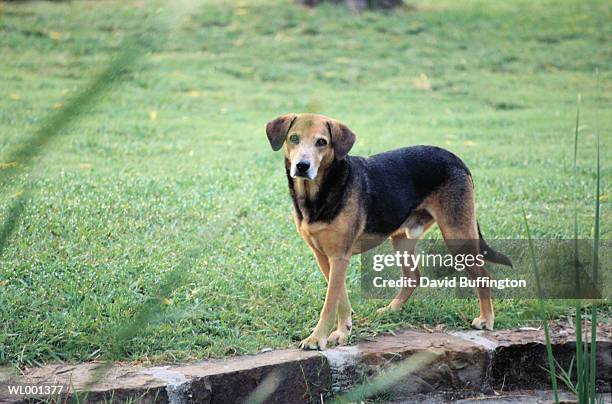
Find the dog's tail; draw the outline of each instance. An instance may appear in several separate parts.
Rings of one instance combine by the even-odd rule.
[[[509,257],[495,250],[487,244],[482,235],[479,224],[477,223],[481,253],[484,254],[484,258],[486,261],[511,267],[513,267],[512,262]]]

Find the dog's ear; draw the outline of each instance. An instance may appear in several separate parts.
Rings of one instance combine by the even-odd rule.
[[[297,116],[296,114],[288,114],[286,115],[280,116],[273,120],[267,123],[266,128],[266,133],[271,146],[274,151],[279,150],[282,146],[287,136],[288,132],[291,127]]]
[[[345,125],[335,120],[328,120],[326,123],[330,133],[332,146],[333,146],[336,158],[340,160],[344,159],[352,147],[356,139],[356,135]]]

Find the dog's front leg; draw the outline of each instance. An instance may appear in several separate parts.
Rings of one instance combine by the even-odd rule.
[[[309,244],[309,246],[313,252],[321,272],[324,276],[327,283],[329,283],[330,265],[329,258],[322,252],[313,246]]]
[[[329,279],[325,302],[321,311],[319,320],[315,328],[310,336],[302,341],[300,345],[303,349],[325,349],[328,339],[328,334],[332,328],[337,317],[340,302],[347,301],[341,305],[345,311],[348,303],[348,312],[350,322],[350,306],[346,290],[345,279],[347,269],[349,261],[349,257],[341,257],[339,258],[330,258],[330,270]]]
[[[343,293],[339,301],[337,311],[337,329],[330,334],[327,341],[340,345],[344,345],[348,343],[348,338],[352,330],[352,311],[346,287],[344,283]]]

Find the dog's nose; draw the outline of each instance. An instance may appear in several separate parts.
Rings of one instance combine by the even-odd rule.
[[[307,161],[301,161],[296,164],[297,171],[300,173],[306,173],[310,166],[310,163]]]

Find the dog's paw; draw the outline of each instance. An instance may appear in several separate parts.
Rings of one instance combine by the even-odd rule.
[[[384,314],[389,312],[393,312],[401,310],[402,306],[402,304],[394,299],[386,306],[378,309],[377,312],[379,314]]]
[[[493,330],[494,323],[494,319],[488,319],[481,317],[476,317],[472,322],[472,327],[479,330]]]
[[[313,332],[310,336],[300,342],[300,348],[306,350],[325,350],[328,339],[324,336],[320,336]]]
[[[348,339],[351,331],[347,331],[338,329],[334,331],[328,336],[328,340],[330,344],[345,345],[348,343]]]

